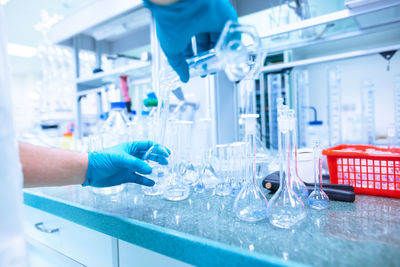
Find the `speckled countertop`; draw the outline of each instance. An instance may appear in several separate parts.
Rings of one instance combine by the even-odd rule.
[[[307,207],[307,218],[298,228],[291,230],[283,230],[275,228],[266,220],[253,224],[239,221],[232,212],[233,198],[213,196],[210,191],[200,194],[192,194],[188,199],[178,202],[169,202],[156,197],[142,196],[139,186],[129,184],[121,194],[113,198],[93,194],[91,189],[78,186],[30,189],[25,191],[24,200],[26,204],[112,236],[195,265],[211,266],[276,265],[306,264],[318,266],[400,266],[400,199],[357,195],[354,203],[332,202],[328,210],[316,211]]]

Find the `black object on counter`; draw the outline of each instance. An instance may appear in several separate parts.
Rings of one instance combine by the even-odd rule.
[[[355,198],[354,190],[353,186],[340,184],[331,184],[323,183],[322,185],[323,189],[330,199],[331,200],[347,202],[354,202]],[[274,172],[262,180],[262,186],[267,189],[274,193],[278,190],[280,183],[279,176],[279,172]],[[305,183],[306,186],[310,194],[314,189],[314,184],[310,183]]]

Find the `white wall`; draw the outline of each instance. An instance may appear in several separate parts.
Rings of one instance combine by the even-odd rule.
[[[400,75],[400,54],[399,52],[393,56],[390,65],[390,71],[386,71],[387,63],[380,55],[375,55],[338,61],[330,63],[326,63],[313,65],[307,67],[309,72],[310,100],[310,105],[315,106],[318,111],[319,118],[326,122],[327,118],[327,71],[329,67],[335,66],[341,71],[342,87],[342,109],[354,105],[355,109],[354,114],[347,114],[354,116],[355,122],[361,122],[361,83],[363,79],[370,79],[375,85],[375,114],[376,134],[377,138],[386,136],[386,129],[389,123],[394,123],[394,82],[395,76]],[[347,141],[353,141],[360,140],[361,137],[356,135],[353,129],[343,129],[343,137],[352,138]],[[342,118],[347,115],[342,113]]]

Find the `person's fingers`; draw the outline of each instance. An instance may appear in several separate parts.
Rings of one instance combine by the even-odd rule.
[[[196,40],[197,54],[200,54],[209,50],[210,48],[210,37],[209,33],[201,33],[196,35]]]
[[[166,147],[158,144],[154,146],[151,152],[151,154],[155,154],[163,157],[168,157],[171,153],[171,151]]]
[[[116,166],[120,168],[129,169],[142,174],[150,174],[152,171],[152,169],[147,163],[140,159],[126,153],[126,154],[119,155],[114,158],[113,161]]]
[[[155,182],[151,179],[145,177],[141,175],[134,173],[131,174],[126,176],[125,176],[123,181],[121,182],[126,183],[128,182],[140,184],[146,186],[150,186],[148,187],[154,186]]]
[[[168,160],[164,157],[157,154],[149,154],[148,159],[152,161],[157,162],[161,165],[168,165]]]
[[[150,149],[154,144],[154,142],[147,140],[145,141],[140,141],[132,142],[128,142],[129,149],[128,150],[130,151],[125,151],[131,155],[136,156],[141,153],[144,152],[144,153]]]
[[[183,52],[183,55],[185,59],[189,58],[194,56],[193,48],[192,47],[192,43],[190,42],[186,47]]]
[[[166,54],[168,61],[172,68],[173,68],[180,78],[180,80],[184,83],[188,82],[190,76],[189,73],[189,67],[182,52],[181,53],[174,55],[170,55]]]
[[[211,32],[210,35],[210,49],[215,47],[216,44],[219,38],[220,34],[219,32]]]

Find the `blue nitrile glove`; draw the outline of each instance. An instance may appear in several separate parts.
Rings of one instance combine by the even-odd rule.
[[[193,56],[193,51],[191,45],[191,38],[196,35],[197,49],[198,54],[214,47],[225,24],[229,20],[237,21],[237,15],[229,0],[180,0],[179,2],[167,5],[159,5],[152,3],[148,0],[143,0],[145,6],[150,9],[156,22],[157,34],[162,49],[168,59],[169,63],[179,76],[182,82],[187,82],[189,79],[189,69],[185,58]]]
[[[142,159],[146,152],[152,147],[154,143],[150,141],[142,141],[138,142],[128,142],[96,152],[90,152],[85,182],[84,181],[83,186],[103,187],[107,187],[129,182],[150,186],[154,186],[154,181],[143,176],[152,172],[152,168],[145,162]],[[162,165],[167,165],[168,163],[166,158],[169,156],[163,149],[157,148],[150,154],[148,159],[157,162]],[[167,152],[170,153],[168,149]]]

